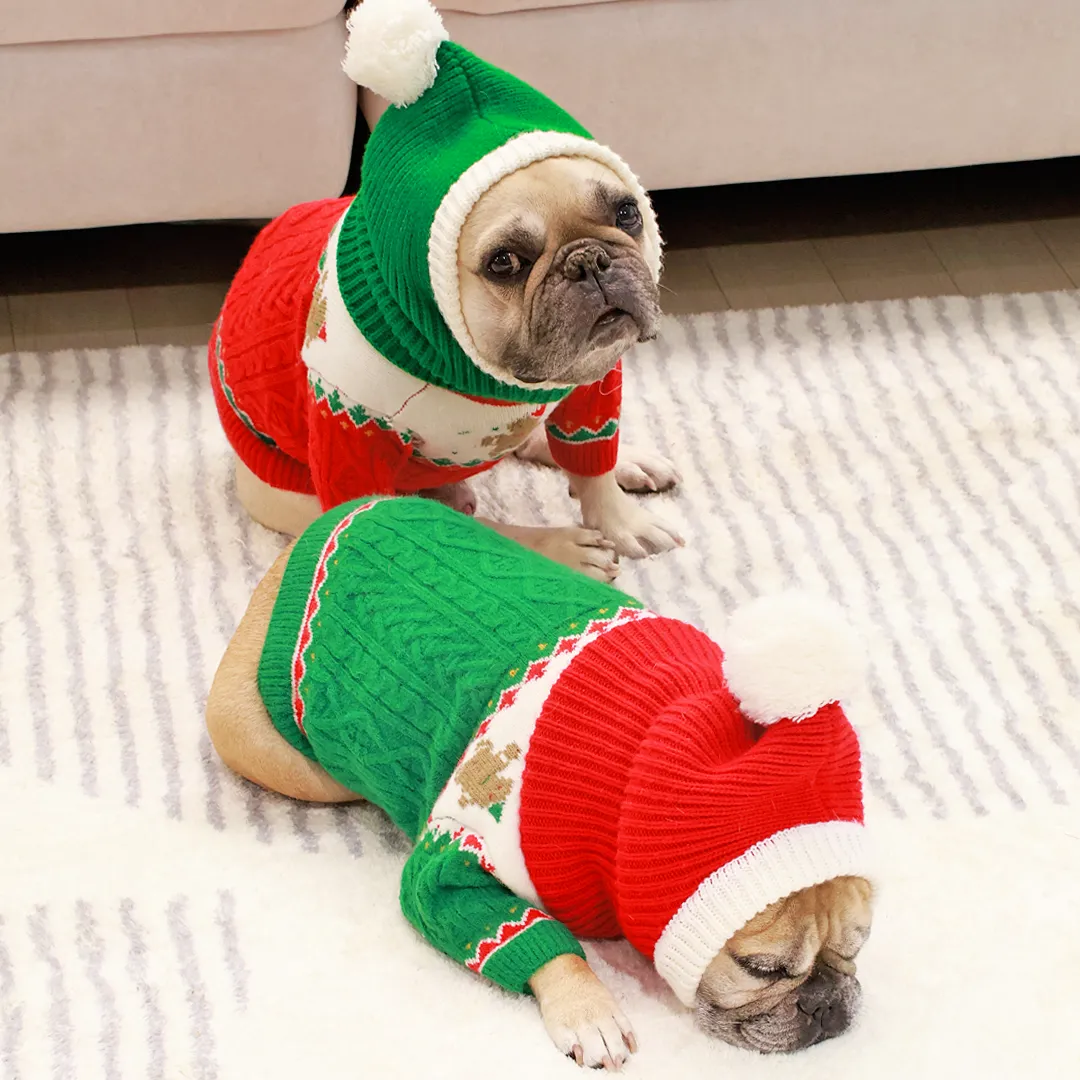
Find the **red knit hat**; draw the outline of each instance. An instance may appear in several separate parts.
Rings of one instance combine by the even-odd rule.
[[[859,682],[860,646],[836,606],[796,593],[755,601],[731,619],[726,654],[708,637],[684,622],[658,617],[632,621],[597,638],[555,683],[530,743],[520,812],[523,850],[537,893],[552,912],[581,936],[625,936],[646,955],[684,1003],[691,1005],[704,970],[732,935],[763,908],[789,894],[840,875],[866,875],[860,752],[857,738],[838,702]]]
[[[731,622],[723,666],[726,688],[676,702],[656,718],[639,750],[622,803],[616,861],[616,902],[623,933],[647,955],[684,1004],[692,1003],[704,969],[739,928],[770,904],[794,892],[840,875],[866,875],[860,750],[857,737],[838,702],[858,679],[860,649],[838,610],[807,597],[790,595],[759,600],[739,612]]]

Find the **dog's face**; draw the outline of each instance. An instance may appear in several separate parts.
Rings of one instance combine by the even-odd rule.
[[[862,992],[855,974],[855,958],[870,933],[872,887],[863,878],[841,877],[796,893],[762,911],[731,938],[705,971],[697,992],[696,1015],[702,1029],[736,1046],[763,1052],[795,1051],[844,1033],[857,1013]]]
[[[467,217],[458,245],[458,272],[462,314],[481,358],[492,373],[526,384],[584,385],[603,377],[632,343],[655,337],[660,313],[658,291],[644,257],[644,210],[613,171],[587,158],[563,157],[542,160],[505,177],[484,194]]]

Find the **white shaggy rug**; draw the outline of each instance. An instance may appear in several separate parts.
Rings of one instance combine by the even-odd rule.
[[[793,1057],[761,1058],[708,1041],[640,957],[621,942],[596,945],[591,956],[635,1023],[642,1047],[627,1074],[642,1078],[1058,1078],[1074,1074],[1080,1058],[1080,604],[1080,300],[1075,293],[737,313],[667,321],[662,338],[630,360],[624,432],[677,458],[686,485],[663,505],[685,530],[687,549],[626,570],[621,583],[656,607],[722,635],[725,614],[750,596],[795,583],[834,594],[862,630],[873,664],[865,694],[851,708],[866,745],[868,816],[878,836],[884,889],[862,964],[865,1016],[848,1036]],[[201,709],[215,665],[256,581],[282,544],[239,513],[199,350],[131,349],[0,359],[0,1076],[5,1080],[244,1080],[578,1075],[550,1046],[531,1002],[503,995],[442,958],[416,937],[395,906],[406,841],[374,808],[312,809],[261,793],[234,778],[215,761],[202,728]],[[565,520],[573,511],[557,476],[509,463],[481,486],[484,510],[523,521]]]

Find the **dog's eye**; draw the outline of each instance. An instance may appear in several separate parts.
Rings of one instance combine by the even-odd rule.
[[[792,977],[785,967],[774,958],[769,956],[732,956],[736,963],[746,972],[756,978],[764,980],[775,980]]]
[[[526,266],[525,262],[517,255],[510,251],[502,249],[490,256],[485,265],[485,272],[494,279],[505,281],[517,277]]]
[[[616,211],[616,223],[619,228],[634,235],[642,226],[642,215],[634,199],[628,199],[619,204]]]

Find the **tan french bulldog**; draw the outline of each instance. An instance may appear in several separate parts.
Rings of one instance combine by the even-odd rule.
[[[548,802],[531,823],[525,802],[516,827],[507,810],[496,824],[485,807],[541,783],[593,820],[612,807],[619,837],[613,862],[629,859],[622,879],[601,871],[602,891],[621,914],[606,923],[603,935],[623,933],[654,958],[658,970],[711,1036],[759,1052],[794,1051],[844,1033],[861,1004],[855,960],[870,932],[872,889],[860,873],[861,797],[857,741],[828,689],[812,687],[815,665],[790,659],[792,678],[775,656],[791,658],[798,643],[825,656],[831,626],[779,608],[735,629],[747,647],[727,649],[723,676],[742,702],[742,715],[720,677],[716,647],[691,627],[625,607],[627,599],[607,586],[586,582],[600,623],[582,639],[564,639],[571,665],[549,692],[548,702],[564,693],[575,703],[565,731],[548,707],[524,726],[510,705],[492,717],[461,715],[472,658],[439,667],[436,658],[454,604],[485,607],[484,592],[496,582],[548,575],[535,555],[494,536],[497,574],[488,556],[438,560],[440,578],[415,570],[418,547],[448,542],[455,552],[472,551],[486,529],[465,517],[421,500],[402,499],[352,511],[345,534],[363,546],[364,570],[337,549],[316,575],[347,613],[346,650],[314,640],[309,650],[332,657],[333,671],[348,665],[352,686],[370,657],[402,652],[428,672],[426,695],[447,702],[429,730],[441,748],[453,724],[463,732],[447,760],[461,762],[428,820],[450,813],[496,878],[515,884],[513,853],[503,860],[497,829],[512,829],[510,847],[541,835],[550,859],[581,866],[583,880],[596,873],[599,838],[558,839],[559,809]],[[224,763],[248,780],[294,799],[331,803],[354,802],[365,782],[364,715],[384,726],[385,697],[354,702],[334,680],[332,726],[342,727],[330,774],[319,761],[319,719],[310,696],[303,722],[317,752],[301,753],[291,713],[272,718],[262,690],[294,663],[293,632],[274,631],[281,658],[267,660],[267,634],[288,571],[295,595],[308,595],[311,543],[291,566],[289,548],[261,581],[218,669],[207,704],[207,730]],[[638,1045],[632,1027],[606,987],[570,944],[527,978],[553,1042],[582,1065],[619,1069]],[[636,858],[633,845],[664,814],[699,839],[678,849],[698,870],[674,863],[663,877],[641,884],[634,873],[654,874],[655,857]],[[395,614],[393,642],[372,624],[404,574],[440,613],[434,630]],[[759,815],[763,841],[732,861],[709,846],[727,843],[720,821],[730,820],[741,832]],[[609,795],[597,795],[595,774],[574,764],[579,738],[603,750]],[[687,880],[652,933],[642,930],[665,878]],[[535,587],[557,602],[584,589],[552,565],[552,581]],[[548,891],[537,877],[534,886],[554,918],[567,918],[557,897],[578,894],[573,881]],[[434,762],[437,750],[419,733],[411,759]],[[432,845],[419,818],[416,858]],[[554,650],[557,635],[544,633],[542,654]],[[818,824],[800,825],[805,803]],[[743,715],[767,726],[753,735]],[[596,706],[581,697],[596,682]],[[379,668],[380,693],[386,695],[388,673]],[[647,670],[626,660],[648,654]],[[686,698],[684,686],[706,687]],[[625,686],[604,677],[609,668]],[[776,895],[783,880],[792,891]]]
[[[424,494],[471,514],[476,502],[466,481],[509,455],[562,467],[581,506],[582,525],[540,529],[490,522],[499,531],[601,581],[615,577],[619,556],[637,558],[669,550],[682,542],[675,529],[626,493],[664,491],[679,480],[669,460],[619,447],[622,355],[658,333],[661,241],[648,195],[626,164],[544,96],[447,39],[440,17],[425,0],[367,0],[351,12],[347,72],[392,103],[376,124],[365,152],[361,190],[355,198],[300,205],[284,213],[257,237],[225,300],[211,343],[208,363],[222,425],[238,458],[238,498],[256,521],[295,536],[322,511],[349,499],[372,494]]]

